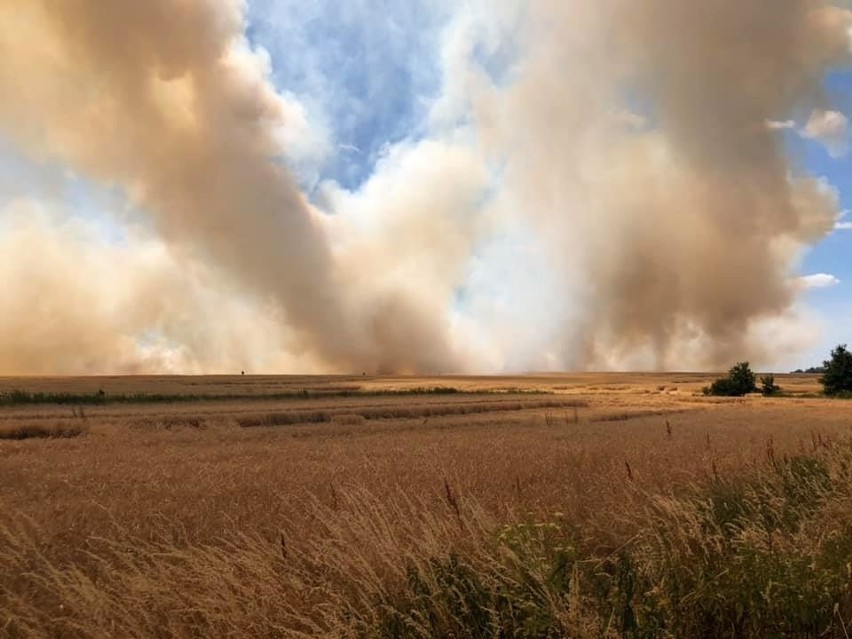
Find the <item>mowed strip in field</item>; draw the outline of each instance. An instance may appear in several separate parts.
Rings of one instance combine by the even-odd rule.
[[[264,378],[252,386],[253,378],[105,378],[65,380],[60,387],[47,380],[2,380],[0,391],[126,394],[207,394],[209,400],[71,405],[23,405],[0,408],[0,433],[25,429],[21,439],[0,439],[0,597],[8,636],[221,636],[430,636],[369,632],[380,620],[373,600],[405,592],[408,571],[451,553],[476,558],[507,527],[557,523],[578,549],[605,558],[638,537],[652,504],[709,483],[733,480],[788,456],[811,455],[848,440],[852,427],[850,403],[811,397],[819,388],[815,376],[778,378],[782,387],[800,396],[778,398],[712,399],[699,392],[712,375],[558,375],[505,378]]]

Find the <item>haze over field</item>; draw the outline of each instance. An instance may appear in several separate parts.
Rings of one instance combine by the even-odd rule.
[[[819,328],[799,298],[804,288],[836,284],[833,274],[800,274],[802,254],[843,225],[838,192],[803,164],[789,136],[822,143],[833,158],[847,153],[847,121],[825,88],[826,75],[852,63],[852,10],[822,0],[646,0],[426,1],[401,9],[365,0],[339,10],[360,54],[347,61],[351,79],[369,99],[356,103],[327,89],[310,29],[320,29],[310,11],[330,21],[322,0],[305,3],[227,0],[0,0],[0,294],[0,374],[112,372],[353,371],[416,373],[575,369],[715,369],[747,357],[761,365],[814,345]],[[399,129],[364,140],[381,148],[354,147],[340,134],[361,120],[384,117],[401,95],[417,106]],[[404,66],[401,84],[382,84],[381,65]],[[429,37],[407,43],[403,13]],[[277,35],[275,56],[261,45],[260,23]],[[420,68],[418,46],[430,52],[435,78]],[[395,42],[387,60],[370,55],[377,42]]]

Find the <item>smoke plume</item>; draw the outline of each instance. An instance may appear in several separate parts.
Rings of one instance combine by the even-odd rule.
[[[473,3],[449,21],[442,40],[443,89],[417,133],[389,147],[366,182],[354,190],[326,183],[321,206],[310,203],[287,167],[310,125],[302,104],[277,92],[269,79],[271,60],[246,38],[246,7],[238,0],[0,0],[0,133],[34,161],[59,163],[86,178],[121,191],[132,206],[130,225],[143,225],[148,235],[112,245],[65,221],[18,202],[0,227],[4,316],[0,321],[0,373],[49,372],[277,370],[431,372],[548,368],[677,368],[722,366],[737,358],[772,359],[760,336],[761,325],[790,319],[799,287],[793,270],[802,250],[831,232],[838,217],[836,194],[800,170],[784,144],[785,128],[768,125],[831,112],[821,89],[826,72],[849,62],[852,13],[823,0],[539,0],[535,2]],[[481,59],[507,52],[512,58],[497,75]]]
[[[287,128],[299,112],[273,91],[265,77],[262,58],[252,53],[243,40],[242,3],[229,0],[127,2],[123,0],[6,1],[1,8],[0,79],[4,97],[0,117],[11,137],[40,156],[56,157],[95,179],[123,187],[136,205],[151,215],[158,232],[172,249],[213,265],[252,292],[275,298],[304,350],[310,351],[326,366],[352,369],[362,364],[386,370],[428,370],[440,362],[453,366],[453,358],[438,327],[415,311],[417,306],[400,293],[354,304],[335,267],[319,215],[312,210],[276,158],[285,152]],[[388,312],[394,315],[393,332],[383,330]]]
[[[496,150],[507,162],[507,187],[515,198],[513,206],[526,209],[551,243],[552,263],[561,263],[564,283],[583,309],[578,320],[565,326],[561,342],[574,350],[563,357],[583,363],[617,362],[645,349],[652,367],[676,367],[686,360],[717,366],[746,354],[765,357],[758,342],[750,342],[749,327],[754,320],[781,315],[793,303],[788,271],[797,251],[828,233],[837,214],[833,194],[811,179],[794,177],[780,136],[764,124],[767,119],[779,120],[819,98],[824,70],[849,58],[849,13],[811,0],[715,0],[698,4],[660,0],[611,0],[597,3],[565,2],[539,3],[528,32],[531,52],[518,71],[518,83],[491,96],[487,111]],[[633,103],[643,111],[628,118],[618,106]]]

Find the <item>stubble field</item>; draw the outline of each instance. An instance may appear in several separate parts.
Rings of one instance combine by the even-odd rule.
[[[0,379],[0,637],[278,637],[845,636],[852,616],[852,404],[820,398],[816,376],[779,376],[778,381],[790,397],[713,400],[700,392],[713,376],[689,374],[588,375],[488,378],[250,377]]]

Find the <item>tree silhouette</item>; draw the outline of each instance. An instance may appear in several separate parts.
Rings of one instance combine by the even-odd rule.
[[[846,345],[840,345],[832,351],[831,360],[824,362],[825,371],[820,380],[824,387],[825,394],[831,396],[835,396],[843,394],[852,393],[852,353],[848,350]]]
[[[743,396],[757,391],[756,376],[751,370],[748,362],[741,362],[732,367],[729,372],[727,377],[718,379],[709,387],[705,388],[704,392],[708,395],[721,396]]]

